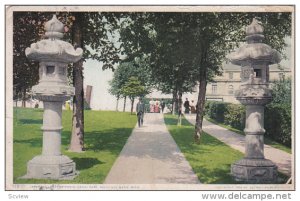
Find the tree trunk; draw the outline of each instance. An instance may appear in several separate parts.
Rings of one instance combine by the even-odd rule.
[[[23,98],[22,101],[22,107],[26,108],[24,107],[26,107],[26,102]]]
[[[118,111],[119,99],[119,97],[117,97],[116,110],[117,111]]]
[[[133,114],[133,110],[134,102],[135,99],[133,97],[131,100],[131,114]]]
[[[126,104],[126,99],[127,97],[125,95],[124,99],[123,112],[125,112]]]
[[[205,67],[200,73],[199,87],[199,91],[197,103],[196,108],[196,120],[194,136],[195,141],[198,145],[200,143],[200,139],[202,131],[203,118],[203,114],[205,102],[206,88],[207,82],[206,77],[207,71]]]
[[[26,89],[23,89],[22,94],[22,107],[24,107],[25,109],[26,105]]]
[[[172,114],[175,115],[176,113],[176,105],[177,91],[174,90],[173,92],[172,107]]]
[[[178,94],[178,102],[177,100],[178,106],[177,105],[178,111],[178,125],[182,126],[181,125],[182,115],[183,115],[182,108],[182,92],[179,91]]]
[[[181,112],[182,114],[182,92],[178,92],[178,101],[177,102],[178,104],[177,109],[178,107],[178,112]]]
[[[69,149],[69,151],[76,152],[80,152],[84,151],[84,101],[83,78],[83,60],[81,60],[73,64],[73,82],[75,89],[75,95],[73,99],[73,109],[72,128],[72,132],[71,141]],[[72,32],[73,34],[73,43],[75,47],[83,47],[82,39],[83,37],[82,35],[81,24],[83,16],[83,13],[74,13],[75,17],[75,19]]]

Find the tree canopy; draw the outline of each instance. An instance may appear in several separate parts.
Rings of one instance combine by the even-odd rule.
[[[66,32],[65,39],[84,49],[84,56],[83,60],[73,65],[73,81],[76,89],[74,101],[75,105],[73,125],[76,125],[74,136],[83,136],[83,78],[82,72],[84,59],[94,59],[103,62],[102,69],[114,68],[114,65],[121,61],[119,51],[127,56],[122,63],[131,62],[130,68],[142,69],[141,66],[148,66],[149,71],[146,75],[138,77],[141,84],[145,84],[143,77],[151,76],[151,80],[156,84],[156,88],[166,93],[171,93],[175,96],[193,90],[195,85],[199,84],[199,92],[197,104],[197,113],[195,131],[195,140],[199,141],[202,130],[203,110],[205,101],[206,85],[215,75],[220,73],[221,65],[230,51],[244,42],[245,38],[245,27],[250,24],[254,16],[261,22],[264,28],[265,42],[275,49],[282,53],[285,47],[284,38],[291,33],[291,13],[277,12],[247,12],[171,12],[117,13],[109,12],[105,13],[97,12],[66,12],[57,14],[59,19],[66,23]],[[37,77],[33,77],[32,80],[23,81],[34,74],[38,75],[37,66],[32,68],[33,63],[29,63],[24,56],[24,48],[40,38],[42,34],[41,28],[46,20],[50,20],[50,13],[16,12],[14,18],[14,83],[18,88],[20,83],[27,83],[25,88],[29,88],[37,81]],[[115,36],[120,34],[120,48],[117,44]],[[18,76],[28,72],[28,76]],[[113,90],[113,94],[118,94],[118,90]],[[78,142],[83,142],[83,137]]]
[[[109,91],[112,95],[116,96],[117,100],[122,97],[124,98],[129,97],[133,105],[134,99],[138,96],[143,96],[151,92],[152,85],[149,67],[145,61],[145,59],[136,58],[134,61],[128,62],[121,62],[114,72],[113,79],[109,83],[110,86]],[[136,88],[130,91],[129,86]],[[131,110],[134,108],[132,106]]]

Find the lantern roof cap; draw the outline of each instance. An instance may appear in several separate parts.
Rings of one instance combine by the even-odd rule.
[[[263,43],[262,40],[264,37],[263,33],[264,29],[263,27],[257,19],[253,18],[253,19],[252,23],[248,26],[246,28],[246,37],[247,43],[243,45],[239,48],[233,52],[228,55],[228,60],[229,58],[230,62],[236,65],[243,65],[246,61],[246,63],[257,62],[263,62],[269,64],[273,64],[278,63],[281,61],[281,57],[279,53],[268,45]]]
[[[73,63],[78,61],[82,58],[83,50],[80,48],[75,48],[69,43],[59,39],[63,37],[64,24],[59,21],[56,17],[56,15],[53,15],[52,19],[45,23],[45,28],[46,32],[45,35],[47,39],[44,39],[35,43],[32,43],[31,46],[25,49],[25,53],[28,58],[34,60],[48,62],[54,62]]]

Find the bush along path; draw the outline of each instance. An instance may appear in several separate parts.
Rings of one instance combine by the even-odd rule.
[[[226,129],[222,127],[212,123],[204,119],[203,124],[203,130],[210,135],[213,136],[233,148],[243,153],[245,152],[245,136],[236,133]],[[292,155],[284,151],[277,149],[265,144],[264,147],[264,153],[266,158],[272,161],[278,166],[278,170],[282,173],[288,176],[291,176],[291,163]],[[187,114],[186,113],[185,117],[190,123],[194,125],[195,123],[195,115]]]
[[[291,153],[291,131],[292,133],[291,126],[291,105],[287,103],[277,104],[279,103],[271,103],[266,106],[264,116],[265,116],[264,121],[265,121],[264,125],[266,131],[264,135],[264,143],[278,149]],[[205,107],[206,119],[215,124],[219,125],[236,133],[244,135],[243,130],[245,126],[245,114],[246,116],[245,106],[242,105],[216,101],[206,101]]]

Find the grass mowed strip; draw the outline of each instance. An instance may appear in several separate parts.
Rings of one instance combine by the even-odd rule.
[[[72,111],[63,111],[62,124],[63,124],[62,139],[62,154],[69,156],[76,164],[76,168],[81,172],[74,180],[64,181],[51,180],[21,179],[18,178],[26,174],[27,168],[27,162],[37,155],[40,155],[42,151],[42,133],[41,129],[42,123],[43,110],[39,109],[18,108],[14,108],[13,147],[13,167],[14,183],[68,183],[89,184],[94,183],[96,184],[103,183],[105,178],[122,149],[131,133],[137,121],[136,116],[129,113],[106,111],[85,111],[85,136],[84,138],[86,151],[81,153],[73,153],[68,151],[68,147],[70,142],[72,121]]]
[[[265,136],[264,137],[264,143],[274,148],[276,148],[280,150],[284,151],[291,154],[291,148],[281,144]],[[246,134],[242,131],[238,129],[232,127],[228,125],[221,123],[218,122],[208,117],[205,117],[206,120],[210,121],[210,122],[218,125],[229,130],[242,135],[244,135]]]
[[[230,174],[230,170],[231,164],[243,157],[243,154],[240,152],[231,148],[227,145],[213,137],[205,133],[201,136],[200,145],[194,144],[194,126],[192,125],[183,117],[182,122],[182,126],[177,126],[177,116],[169,115],[165,115],[164,119],[169,131],[176,142],[178,146],[189,162],[194,171],[197,175],[201,183],[210,184],[233,184],[237,183],[232,178]]]

